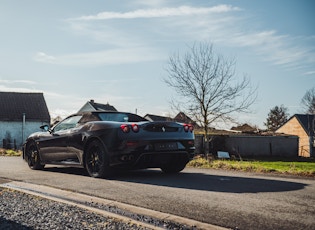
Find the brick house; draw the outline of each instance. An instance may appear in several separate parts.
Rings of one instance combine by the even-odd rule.
[[[43,93],[28,93],[6,92],[0,92],[0,147],[15,148],[21,148],[23,143],[30,134],[34,132],[40,131],[40,126],[46,124],[50,125],[50,117],[48,109],[44,98]]]
[[[282,126],[278,129],[277,128],[276,133],[282,133],[291,135],[295,135],[299,137],[299,144],[298,155],[304,157],[314,157],[315,155],[315,136],[314,132],[315,128],[315,115],[307,114],[295,114]]]

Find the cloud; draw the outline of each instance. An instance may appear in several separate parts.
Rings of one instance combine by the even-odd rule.
[[[257,29],[257,23],[239,7],[221,4],[210,7],[195,7],[187,6],[140,9],[132,11],[122,12],[109,11],[103,12],[93,15],[83,16],[67,20],[73,30],[81,35],[90,37],[97,41],[112,47],[116,45],[117,49],[84,54],[74,54],[73,61],[69,60],[70,56],[64,56],[54,57],[41,52],[37,59],[47,63],[79,63],[84,61],[89,65],[95,65],[140,62],[144,60],[143,57],[139,56],[134,48],[139,46],[146,47],[156,46],[158,42],[167,46],[167,42],[179,42],[184,43],[209,40],[219,45],[228,46],[235,48],[246,48],[255,55],[261,58],[261,60],[290,69],[301,69],[313,64],[315,60],[314,50],[310,49],[307,44],[314,44],[314,37],[295,37],[285,34],[281,34],[273,28],[261,29]],[[162,55],[153,55],[147,48],[142,48],[142,51],[146,49],[150,52],[140,52],[150,60],[160,59]],[[130,23],[125,20],[104,22],[101,20],[118,19],[145,19],[147,18],[153,20],[139,20],[135,23]],[[164,4],[165,2],[157,0],[154,4],[159,6]],[[113,55],[113,59],[106,58],[106,55]],[[241,10],[243,14],[235,14]],[[85,60],[88,56],[92,60]],[[138,5],[144,2],[139,0]]]
[[[24,84],[33,85],[37,84],[37,82],[28,80],[4,80],[0,79],[0,84]]]
[[[237,11],[241,9],[230,5],[218,5],[213,7],[198,7],[182,6],[175,8],[170,8],[148,9],[141,9],[127,12],[123,13],[119,12],[102,12],[95,15],[84,16],[77,18],[71,20],[96,20],[119,19],[125,19],[148,18],[156,18],[176,16],[182,16],[197,15],[213,13],[224,13],[232,11]]]
[[[151,1],[145,0],[136,0],[132,2],[134,3],[132,4],[137,5],[143,5],[151,7],[158,7],[162,5],[167,4],[167,0],[149,0]]]
[[[36,56],[34,57],[36,61],[40,62],[49,63],[55,63],[56,59],[55,57],[45,54],[47,53],[42,52],[38,52],[34,55]]]
[[[275,65],[279,65],[288,68],[293,69],[291,68],[297,69],[308,65],[314,63],[315,54],[312,49],[305,45],[304,40],[309,39],[305,37],[295,37],[287,35],[282,35],[278,34],[276,30],[270,30],[268,31],[262,31],[242,33],[236,33],[232,34],[231,38],[227,42],[236,46],[242,47],[246,47],[254,50],[257,55],[262,57],[263,60],[271,63]]]
[[[34,85],[38,85],[38,83],[34,81],[26,80],[14,80],[0,79],[0,91],[11,92],[42,92],[34,87],[36,86]]]
[[[152,48],[142,47],[128,47],[124,48],[110,49],[106,50],[93,52],[79,53],[62,55],[56,56],[52,59],[46,59],[47,56],[52,57],[48,55],[42,55],[42,52],[38,52],[35,56],[35,61],[52,64],[74,66],[90,66],[111,65],[132,63],[145,62],[157,60],[160,60],[164,58],[162,55],[159,55],[159,51]]]
[[[22,87],[12,87],[4,85],[1,85],[0,83],[0,91],[9,92],[42,92],[39,90],[33,89]]]

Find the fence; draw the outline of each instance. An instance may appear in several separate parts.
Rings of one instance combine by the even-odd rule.
[[[224,151],[228,152],[233,155],[237,155],[255,157],[298,157],[298,136],[260,136],[238,135],[209,135],[209,153],[216,155],[218,151]],[[204,154],[205,144],[203,135],[196,135],[195,138],[196,153]]]

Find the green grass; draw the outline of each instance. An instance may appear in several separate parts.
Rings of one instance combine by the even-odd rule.
[[[204,158],[199,157],[189,162],[188,167],[206,168],[217,169],[233,170],[250,172],[265,173],[273,173],[294,175],[303,176],[315,177],[315,162],[310,160],[300,161],[285,161],[268,159],[264,160],[256,160],[250,159],[241,161],[235,160],[217,160],[219,159],[208,160]]]

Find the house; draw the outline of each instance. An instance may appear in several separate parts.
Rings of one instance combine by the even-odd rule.
[[[0,146],[6,148],[21,148],[22,144],[30,134],[34,132],[40,131],[40,126],[45,124],[50,125],[50,117],[49,113],[44,97],[43,93],[28,93],[6,92],[0,92]]]
[[[278,129],[277,128],[276,133],[282,133],[286,134],[295,135],[299,137],[299,144],[298,155],[304,157],[314,157],[315,155],[315,139],[314,135],[315,125],[315,115],[307,114],[295,114],[282,126]]]
[[[196,127],[199,127],[195,121],[194,121],[185,114],[186,113],[180,112],[174,118],[162,116],[150,114],[147,114],[143,117],[150,121],[173,121],[181,123],[185,123],[192,124]]]
[[[86,102],[83,106],[78,112],[78,113],[88,111],[117,111],[115,107],[108,104],[109,103],[105,104],[97,103],[93,100],[89,100],[91,101]]]
[[[184,113],[183,112],[179,112],[174,118],[173,120],[175,120],[177,122],[191,124],[196,128],[200,128],[198,124]]]
[[[146,119],[152,122],[155,121],[173,121],[173,119],[169,117],[162,116],[150,114],[147,114],[143,117]]]

